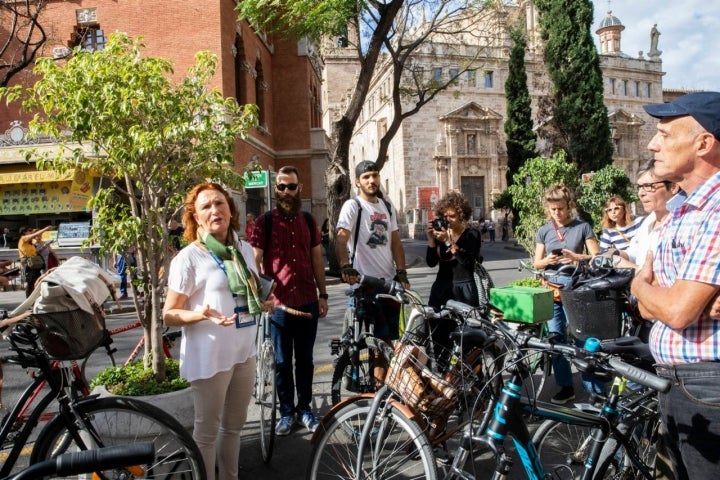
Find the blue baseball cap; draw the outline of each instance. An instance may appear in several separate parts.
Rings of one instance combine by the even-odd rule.
[[[689,116],[693,117],[706,131],[713,134],[716,139],[720,141],[720,92],[698,92],[684,95],[668,103],[644,105],[643,107],[646,112],[653,117],[658,118]]]

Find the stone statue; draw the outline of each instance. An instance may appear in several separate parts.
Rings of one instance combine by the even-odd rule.
[[[657,59],[663,51],[657,50],[660,33],[657,28],[657,24],[654,24],[651,30],[650,35],[650,49],[647,55],[652,59]]]

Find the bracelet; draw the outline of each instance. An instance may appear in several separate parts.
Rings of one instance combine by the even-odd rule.
[[[325,300],[329,299],[329,295],[326,293],[321,293],[318,295],[320,299],[325,299]]]
[[[404,269],[397,269],[396,272],[396,274],[407,274],[407,271]]]

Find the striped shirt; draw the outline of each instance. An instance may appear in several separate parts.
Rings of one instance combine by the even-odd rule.
[[[633,218],[630,224],[623,227],[615,227],[603,230],[599,240],[599,247],[601,252],[614,248],[618,250],[624,250],[630,245],[630,241],[642,224],[644,218],[643,216],[639,216]]]
[[[660,232],[658,248],[653,267],[659,285],[668,288],[677,280],[699,282],[717,286],[720,284],[720,172],[718,172],[690,195],[684,203],[671,213],[670,222],[665,222]],[[650,346],[654,357],[659,363],[668,364],[693,363],[703,361],[720,361],[720,318],[711,319],[705,310],[696,321],[682,330],[675,330],[658,321],[654,324],[650,337]]]

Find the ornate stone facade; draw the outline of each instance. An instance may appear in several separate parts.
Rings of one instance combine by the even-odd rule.
[[[506,112],[504,84],[508,76],[508,58],[510,49],[509,26],[523,14],[529,40],[526,62],[528,85],[532,99],[533,116],[537,116],[539,100],[549,91],[550,82],[544,67],[536,20],[537,16],[532,1],[525,1],[520,6],[510,7],[504,16],[507,25],[500,38],[487,45],[483,68],[459,78],[453,85],[414,115],[404,120],[390,146],[388,160],[382,172],[383,188],[400,213],[403,235],[423,237],[427,211],[419,208],[418,187],[439,187],[440,196],[450,190],[460,190],[472,202],[475,219],[497,217],[491,208],[492,202],[506,187],[507,160],[503,125]],[[655,122],[643,112],[642,104],[663,102],[661,60],[644,58],[642,53],[633,58],[620,51],[621,32],[625,27],[610,12],[597,31],[602,46],[600,60],[615,152],[615,165],[624,169],[631,178],[635,177],[639,165],[650,157],[645,148],[655,130]],[[351,147],[351,169],[359,160],[375,158],[378,144],[393,114],[388,96],[390,73],[388,69],[378,72],[365,104]],[[326,97],[325,127],[342,109],[341,94],[354,84],[356,68],[349,56],[326,59],[325,91],[333,92]],[[437,56],[419,53],[413,62],[429,74],[447,75],[454,68],[451,60],[438,63]],[[433,45],[432,50],[442,49],[442,45]]]

